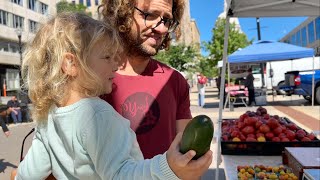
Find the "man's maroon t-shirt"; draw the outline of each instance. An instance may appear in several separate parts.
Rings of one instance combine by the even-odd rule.
[[[130,120],[132,129],[136,132],[139,144],[145,158],[148,159],[153,157],[158,154],[161,154],[167,151],[176,134],[176,120],[183,119],[191,119],[189,92],[189,86],[186,80],[180,73],[165,65],[155,60],[151,60],[142,74],[137,76],[131,76],[121,75],[116,73],[114,80],[113,89],[111,94],[101,96],[101,98],[107,101],[124,117]]]

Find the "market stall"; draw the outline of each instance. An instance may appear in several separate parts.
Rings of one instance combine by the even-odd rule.
[[[253,44],[235,52],[228,56],[228,61],[229,65],[228,65],[230,74],[231,75],[227,77],[233,77],[234,72],[246,72],[246,69],[250,68],[254,67],[261,67],[257,64],[262,63],[292,59],[296,59],[308,57],[314,57],[314,49],[310,48],[301,47],[285,43],[280,42],[270,41],[262,40],[264,41],[259,41]],[[255,85],[256,99],[257,105],[266,105],[266,100],[267,88],[262,86],[263,82],[260,86]],[[242,73],[242,77],[246,75],[246,73]],[[262,72],[258,69],[258,73]],[[237,67],[231,69],[230,67]],[[255,68],[253,68],[254,72]]]
[[[259,107],[255,110],[247,111],[238,117],[231,119],[223,119],[221,130],[221,152],[224,164],[226,179],[231,180],[240,178],[240,180],[260,176],[260,178],[254,178],[259,180],[261,178],[273,174],[275,179],[281,179],[287,176],[295,176],[296,179],[301,179],[302,175],[302,166],[311,169],[318,169],[320,172],[320,141],[313,132],[308,132],[286,117],[281,117],[276,114],[270,114],[266,108],[262,107]],[[281,167],[288,170],[281,173],[276,169]],[[284,152],[289,148],[286,159],[284,157]],[[309,160],[305,162],[301,161],[300,159],[307,159],[307,158],[316,160]],[[292,159],[294,155],[294,158],[299,160],[299,162],[293,162]],[[300,148],[301,150],[297,152],[296,148]],[[258,169],[254,167],[259,166]],[[274,178],[266,178],[270,179]]]
[[[225,32],[224,41],[223,62],[221,82],[224,82],[225,82],[225,77],[227,60],[228,36],[230,26],[229,21],[230,17],[278,17],[301,16],[320,16],[320,4],[319,0],[270,0],[266,1],[256,0],[226,0],[227,4],[227,10]],[[219,101],[219,107],[218,130],[221,130],[222,121],[223,101]],[[217,134],[217,143],[218,145],[217,152],[218,156],[220,154],[221,132]],[[223,99],[224,93],[223,93],[225,84],[221,83],[220,88],[220,99]],[[218,180],[219,178],[219,171],[216,171],[215,179]],[[220,162],[219,158],[216,164],[216,168],[218,169]]]

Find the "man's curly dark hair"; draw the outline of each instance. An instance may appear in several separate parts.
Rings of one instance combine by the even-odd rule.
[[[137,0],[103,0],[101,5],[99,6],[98,11],[100,14],[101,12],[103,16],[103,20],[109,23],[110,23],[117,29],[124,44],[128,44],[126,42],[127,38],[126,33],[127,35],[129,31],[130,32],[133,21],[134,5],[134,3],[135,5]],[[180,22],[183,14],[184,8],[185,5],[184,0],[172,0],[173,2],[172,12],[173,16],[176,20]],[[170,38],[169,34],[167,34],[164,39],[160,49],[165,49],[169,47],[171,38]],[[180,29],[179,26],[176,30],[177,34],[179,34]],[[179,38],[179,36],[176,37]]]

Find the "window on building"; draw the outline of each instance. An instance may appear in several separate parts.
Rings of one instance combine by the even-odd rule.
[[[30,20],[29,21],[29,31],[33,33],[36,33],[38,27],[38,23],[34,21]]]
[[[320,40],[320,17],[319,17],[315,20],[315,24],[316,28],[315,27],[316,31],[316,39],[319,40]]]
[[[296,34],[293,34],[290,39],[290,43],[294,45],[296,45]]]
[[[21,6],[23,6],[23,0],[11,0],[11,2],[17,4]]]
[[[17,44],[9,43],[10,50],[8,51],[15,53],[19,53],[19,45]]]
[[[7,90],[13,90],[20,89],[20,85],[19,70],[15,69],[8,69],[5,71],[7,71],[6,75],[7,85],[6,83],[7,87]]]
[[[301,40],[301,31],[299,31],[301,30],[297,31],[296,36],[296,45],[301,46],[302,45]]]
[[[28,9],[30,9],[34,11],[38,10],[36,8],[37,0],[28,0]]]
[[[18,53],[19,51],[19,47],[18,43],[14,42],[10,42],[2,40],[0,40],[0,51],[10,52],[14,53]]]
[[[308,42],[309,44],[313,43],[315,39],[314,26],[314,21],[313,21],[309,23],[308,26]]]
[[[45,15],[48,14],[48,5],[44,4],[45,3],[40,2],[40,9],[39,7],[40,13]]]
[[[86,0],[86,5],[87,7],[91,7],[91,0]]]
[[[306,27],[303,27],[301,30],[301,45],[304,47],[308,46],[307,45],[307,32]]]
[[[99,0],[95,0],[95,5],[99,5]]]
[[[79,0],[79,4],[84,5],[84,1],[83,0]]]
[[[0,24],[5,25],[9,24],[8,23],[8,15],[9,13],[5,11],[0,10]]]
[[[6,52],[10,49],[7,47],[9,47],[7,42],[1,40],[0,43],[0,51],[6,51]]]
[[[13,14],[13,19],[12,24],[13,22],[12,27],[15,28],[19,28],[23,30],[24,28],[24,18],[17,15]]]

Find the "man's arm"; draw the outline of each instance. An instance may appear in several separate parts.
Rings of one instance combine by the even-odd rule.
[[[7,103],[7,107],[9,108],[12,107],[12,101],[10,99]]]
[[[181,120],[177,120],[176,123],[176,134],[180,133],[178,132],[183,132],[185,128],[189,121],[191,121],[191,119],[179,119]]]

